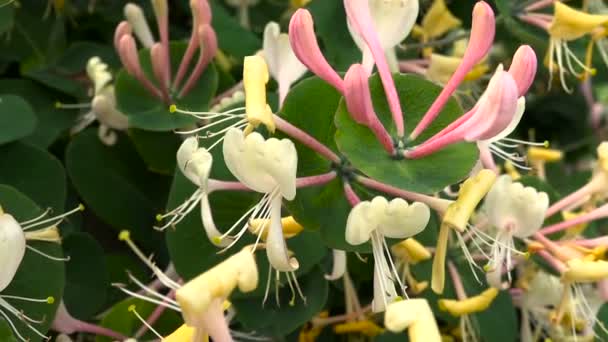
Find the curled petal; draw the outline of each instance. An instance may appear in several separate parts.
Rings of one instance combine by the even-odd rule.
[[[281,196],[276,196],[271,200],[270,217],[270,225],[268,234],[266,240],[266,249],[268,260],[272,267],[281,272],[289,272],[297,270],[299,267],[299,263],[296,258],[290,256],[288,251],[283,233],[283,228],[281,224]]]
[[[144,47],[149,48],[154,44],[154,39],[152,35],[151,31],[141,7],[133,3],[128,3],[124,8],[124,14],[138,39]]]
[[[340,92],[343,93],[343,82],[341,78],[329,64],[323,55],[320,49],[315,35],[313,19],[309,11],[304,9],[299,9],[294,14],[291,19],[289,27],[289,39],[294,53],[303,64],[316,75],[330,84]]]
[[[0,263],[2,266],[0,269],[0,292],[4,290],[12,281],[24,257],[26,246],[26,240],[22,228],[12,215],[0,212]]]

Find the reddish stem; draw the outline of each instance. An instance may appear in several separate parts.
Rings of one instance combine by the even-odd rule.
[[[277,115],[272,115],[277,129],[302,143],[318,153],[329,160],[337,164],[341,163],[340,162],[340,158],[332,151],[327,147],[311,136],[307,133],[283,119]]]

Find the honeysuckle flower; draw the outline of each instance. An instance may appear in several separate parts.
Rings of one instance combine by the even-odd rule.
[[[68,109],[73,108],[90,108],[90,111],[79,118],[79,122],[72,128],[71,133],[74,134],[84,129],[96,120],[99,122],[98,134],[101,141],[107,145],[112,145],[116,143],[117,136],[114,130],[125,131],[128,127],[128,117],[117,109],[114,86],[111,84],[112,80],[112,76],[108,69],[107,64],[103,63],[99,57],[91,57],[87,63],[86,70],[89,78],[93,84],[93,97],[90,104],[78,104],[74,105],[57,103],[55,107]]]
[[[497,176],[492,170],[484,169],[465,181],[460,188],[457,200],[450,204],[444,214],[437,240],[437,245],[433,261],[431,286],[434,292],[440,294],[443,292],[445,281],[445,262],[447,251],[450,230],[455,230],[459,239],[459,242],[474,274],[473,265],[476,265],[469,252],[462,238],[461,233],[465,231],[468,225],[468,221],[474,212],[477,206],[492,187]]]
[[[256,218],[271,219],[266,242],[266,249],[269,262],[277,270],[283,272],[291,272],[297,270],[299,266],[297,259],[289,256],[285,243],[281,221],[281,214],[282,198],[289,200],[294,199],[296,194],[296,175],[298,158],[294,144],[288,139],[279,140],[274,138],[265,140],[259,133],[254,132],[246,136],[244,132],[233,127],[226,134],[223,146],[223,153],[226,166],[237,179],[251,189],[264,194],[264,196],[258,205],[244,215]],[[236,241],[246,232],[247,228],[245,225],[233,240]],[[237,226],[235,225],[222,236],[226,236]]]
[[[487,266],[488,270],[487,277],[489,284],[494,287],[501,288],[501,275],[503,271],[503,265],[508,272],[512,267],[511,255],[513,251],[517,251],[514,245],[514,238],[525,239],[536,233],[543,223],[546,211],[549,205],[549,199],[546,193],[538,191],[531,187],[524,187],[520,182],[514,182],[507,174],[498,178],[486,197],[483,209],[490,223],[496,230],[496,234],[493,240],[490,254],[491,258]]]
[[[195,341],[207,335],[217,341],[232,341],[233,332],[230,330],[227,318],[224,314],[226,301],[236,288],[245,293],[255,290],[258,284],[258,270],[251,246],[247,246],[240,251],[198,276],[182,285],[169,277],[148,258],[144,254],[131,239],[129,231],[122,231],[119,236],[120,240],[126,242],[135,254],[150,268],[161,283],[175,293],[175,299],[157,292],[151,289],[129,274],[129,278],[145,292],[142,294],[126,289],[123,285],[117,284],[120,290],[136,298],[160,305],[181,313],[186,326],[194,330]],[[181,336],[187,335],[191,330],[185,328],[176,335]]]
[[[344,0],[344,5],[347,16],[347,21],[352,32],[360,36],[367,46],[369,52],[373,58],[374,63],[376,64],[393,118],[399,138],[404,136],[404,125],[401,105],[385,54],[383,46],[375,27],[370,9],[368,0]],[[408,22],[404,25],[410,30],[414,22]],[[369,73],[373,64],[367,63],[371,65],[367,69]],[[378,27],[381,27],[378,22]]]
[[[474,108],[462,117],[427,141],[408,150],[403,153],[406,158],[421,158],[455,142],[466,141],[472,142],[483,141],[490,141],[501,138],[513,125],[514,119],[522,112],[520,103],[518,106],[518,89],[517,84],[511,75],[502,69],[502,65],[499,65],[486,90]]]
[[[10,214],[4,212],[0,206],[0,266],[0,311],[0,315],[4,318],[19,340],[27,341],[15,326],[9,314],[20,320],[29,329],[44,340],[48,338],[33,325],[43,322],[31,318],[27,314],[11,305],[7,300],[15,300],[50,304],[54,304],[54,297],[39,299],[1,294],[11,283],[20,266],[25,255],[26,249],[49,259],[59,261],[66,261],[68,258],[59,258],[51,256],[31,246],[27,245],[27,241],[40,241],[52,243],[61,243],[61,239],[57,225],[66,217],[85,208],[80,206],[76,209],[54,217],[46,218],[50,210],[45,211],[42,215],[20,223]],[[44,228],[37,228],[44,225]]]
[[[189,93],[217,52],[217,41],[214,30],[210,27],[211,11],[207,0],[192,0],[191,5],[193,20],[193,27],[188,46],[181,60],[175,79],[172,78],[169,38],[169,28],[168,5],[166,0],[152,0],[152,6],[156,19],[160,40],[155,41],[140,8],[133,4],[127,4],[124,11],[128,21],[123,21],[117,26],[114,36],[114,44],[124,68],[132,76],[151,94],[168,105],[175,99],[182,98]],[[135,39],[131,36],[132,32],[136,35],[144,47],[150,50],[150,59],[156,84],[151,81],[141,67]],[[181,83],[197,48],[200,50],[199,57],[183,87]]]
[[[325,277],[328,280],[333,281],[341,278],[345,275],[347,268],[347,256],[345,251],[334,249],[332,249],[333,262],[331,274],[326,274]]]
[[[574,68],[573,62],[581,68],[586,73],[594,73],[590,68],[590,61],[591,57],[588,57],[589,62],[585,65],[568,46],[569,42],[579,39],[584,36],[594,34],[597,29],[602,30],[601,35],[606,36],[604,24],[608,23],[608,15],[603,15],[589,14],[572,8],[558,1],[554,2],[554,14],[553,19],[548,25],[547,30],[550,36],[550,40],[547,57],[550,76],[555,70],[555,64],[557,64],[561,85],[567,92],[571,92],[566,83],[565,76],[566,70],[574,75],[581,76]],[[606,57],[606,53],[601,44],[597,44],[601,53]]]
[[[399,44],[408,36],[414,25],[418,15],[419,5],[418,0],[368,0],[367,2],[373,23],[373,27],[377,33],[380,44],[389,61],[390,67],[393,72],[397,72],[396,57],[394,47]],[[368,72],[371,72],[374,64],[374,59],[368,46],[364,39],[350,21],[347,21],[349,30],[353,39],[363,54],[363,64]],[[366,6],[362,3],[356,6]]]
[[[177,133],[189,134],[206,131],[205,138],[221,137],[215,143],[208,148],[210,150],[224,139],[224,134],[233,128],[244,129],[245,134],[249,134],[260,125],[264,125],[269,132],[274,132],[276,127],[273,116],[273,112],[267,102],[266,93],[266,85],[269,80],[268,68],[263,58],[257,55],[245,57],[243,75],[243,82],[245,93],[245,107],[236,108],[223,112],[195,112],[178,109],[175,105],[170,106],[170,111],[192,116],[201,120],[210,120],[211,122],[193,130],[186,131]],[[212,132],[211,129],[217,125],[229,125],[220,130]]]
[[[463,81],[466,76],[487,54],[492,46],[495,30],[495,21],[494,14],[490,6],[485,1],[478,1],[473,10],[473,15],[471,33],[469,42],[461,63],[445,86],[442,91],[425,114],[423,118],[409,136],[409,140],[415,140],[431,123],[438,115],[460,83]]]
[[[563,152],[559,150],[540,147],[532,146],[528,148],[527,154],[527,158],[529,163],[540,179],[546,179],[545,165],[548,163],[552,163],[560,161],[563,159]]]
[[[538,340],[538,337],[534,337],[544,330],[549,331],[551,326],[550,317],[550,309],[559,306],[564,288],[558,277],[556,277],[540,270],[536,270],[528,275],[524,274],[522,286],[524,291],[521,300],[516,301],[521,309],[522,315],[521,319],[522,323],[521,336],[522,341],[527,342],[532,342]],[[536,333],[533,333],[531,327],[533,322],[536,327]]]
[[[155,41],[153,37],[149,26],[144,14],[142,8],[136,4],[132,3],[128,3],[124,8],[124,15],[133,31],[136,36],[142,45],[146,48],[151,48]]]
[[[297,58],[291,47],[288,33],[280,33],[280,26],[275,22],[270,22],[265,26],[263,41],[263,53],[271,75],[278,82],[279,98],[279,103],[282,104],[292,84],[306,73],[307,69]]]
[[[431,253],[421,244],[413,238],[408,238],[392,246],[391,251],[395,259],[395,266],[401,275],[401,279],[402,283],[408,285],[408,286],[414,294],[418,294],[424,291],[428,286],[428,281],[418,282],[410,270],[410,265],[414,265],[420,262],[431,258]]]
[[[434,0],[431,6],[426,13],[422,20],[421,26],[417,28],[415,32],[420,36],[423,43],[425,43],[440,37],[453,30],[461,26],[461,21],[450,12],[446,5],[444,0]],[[422,51],[425,56],[429,56],[432,52],[432,48],[427,48]]]
[[[384,325],[390,331],[396,333],[408,329],[409,340],[413,342],[441,342],[442,340],[434,315],[426,299],[421,299],[417,298],[394,302],[388,305],[384,318]]]
[[[405,293],[405,288],[397,274],[385,237],[396,238],[406,238],[420,233],[426,226],[430,217],[430,210],[428,206],[419,202],[415,202],[410,205],[405,200],[398,198],[388,201],[383,197],[377,196],[371,201],[362,201],[353,208],[349,214],[346,225],[345,236],[347,242],[352,245],[359,245],[371,241],[374,260],[374,298],[371,309],[375,312],[381,312],[391,303],[399,298],[394,282],[396,281],[400,287],[402,292]]]

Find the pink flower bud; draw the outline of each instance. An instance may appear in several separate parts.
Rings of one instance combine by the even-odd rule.
[[[115,49],[119,54],[120,39],[121,39],[123,35],[131,35],[132,31],[131,27],[127,21],[121,21],[117,26],[115,30],[114,39],[114,45]]]
[[[302,9],[298,9],[294,14],[291,19],[289,27],[289,38],[293,51],[300,61],[310,70],[315,74],[330,84],[340,92],[344,94],[344,89],[343,80],[329,64],[323,55],[320,49],[315,35],[313,19],[309,11]]]
[[[533,49],[527,45],[521,45],[513,56],[511,65],[508,71],[511,75],[517,84],[519,92],[519,96],[524,96],[533,82],[537,69],[537,58]]]

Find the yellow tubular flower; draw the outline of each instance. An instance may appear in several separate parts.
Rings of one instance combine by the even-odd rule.
[[[461,25],[461,21],[450,12],[446,5],[444,0],[435,0],[424,17],[421,26],[423,32],[422,37],[424,42],[441,36],[445,34],[449,31],[458,27]],[[432,48],[427,48],[423,53],[426,57],[432,52]]]
[[[457,200],[448,207],[444,216],[442,223],[460,232],[464,232],[468,222],[476,207],[488,192],[494,183],[497,175],[491,170],[487,169],[483,169],[479,173],[465,181],[460,188]]]
[[[431,258],[431,253],[421,244],[413,238],[409,238],[392,246],[392,252],[399,258],[405,260],[410,264],[414,265],[421,261],[427,260]]]
[[[304,228],[291,216],[281,218],[282,229],[283,227],[283,233],[285,238],[290,238],[295,236],[302,232]],[[270,219],[254,219],[249,222],[249,229],[253,234],[257,235],[263,228],[262,238],[265,242],[270,224]]]
[[[488,169],[483,169],[476,175],[466,180],[461,186],[457,200],[451,204],[446,211],[440,228],[435,255],[433,262],[431,287],[433,291],[439,294],[443,292],[445,281],[445,261],[450,228],[461,232],[465,231],[468,222],[476,207],[491,188],[496,178],[496,174],[492,171]]]
[[[252,291],[257,287],[258,281],[258,272],[255,258],[249,246],[245,248],[204,273],[193,279],[184,285],[176,291],[176,300],[180,305],[185,322],[190,326],[197,327],[202,325],[197,321],[203,317],[212,301],[218,299],[223,302],[234,290],[237,286],[243,292],[248,292]]]
[[[563,152],[559,150],[539,147],[530,147],[527,152],[528,160],[531,162],[555,162],[559,161],[563,159]]]
[[[599,15],[589,14],[572,8],[558,1],[554,2],[554,16],[548,30],[551,36],[558,39],[562,39],[567,41],[577,39],[587,34],[591,33],[597,28],[607,23],[608,21],[608,15]]]
[[[566,231],[566,236],[564,237],[575,237],[579,235],[587,228],[589,224],[588,222],[584,222],[573,226],[568,228]],[[568,221],[576,218],[587,213],[586,211],[576,212],[577,213],[570,211],[562,211],[561,213],[564,221]]]
[[[373,337],[383,333],[385,331],[375,323],[369,320],[362,320],[364,321],[349,322],[335,325],[333,329],[336,334],[346,334],[359,333],[369,337]]]
[[[506,161],[504,165],[505,171],[505,173],[509,175],[514,181],[519,180],[521,177],[521,175],[517,169],[513,164],[511,161]]]
[[[599,281],[608,278],[608,262],[601,260],[595,261],[576,259],[574,259],[567,262],[568,269],[562,274],[562,281],[569,282],[580,282],[585,283]]]
[[[428,303],[425,299],[417,298],[391,303],[387,308],[384,319],[384,323],[387,330],[396,333],[408,329],[409,339],[412,342],[442,342],[440,333],[432,311]]]
[[[269,80],[269,75],[268,68],[263,57],[255,55],[245,57],[244,62],[243,81],[245,93],[245,97],[246,117],[249,123],[245,131],[248,133],[261,124],[265,125],[270,132],[275,132],[275,124],[272,117],[273,113],[266,100],[266,85]]]
[[[458,317],[486,310],[491,304],[498,294],[500,292],[495,288],[490,288],[476,296],[461,300],[440,299],[438,302],[440,310],[448,312],[453,316]]]

